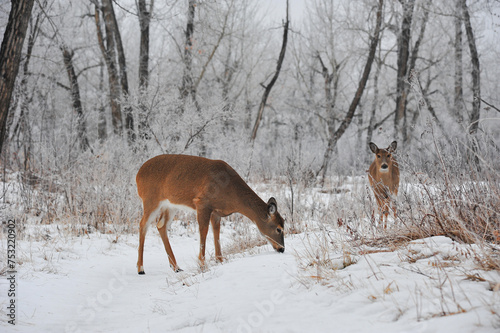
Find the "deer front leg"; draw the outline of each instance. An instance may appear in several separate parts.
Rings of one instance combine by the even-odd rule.
[[[214,211],[211,216],[211,222],[213,231],[216,259],[218,262],[222,262],[223,258],[221,253],[220,238],[220,223],[221,217],[217,214]]]

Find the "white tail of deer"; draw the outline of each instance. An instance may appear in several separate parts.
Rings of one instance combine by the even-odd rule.
[[[144,214],[140,222],[140,233],[137,268],[139,274],[144,274],[143,261],[144,242],[148,226],[155,222],[162,239],[172,269],[177,272],[182,270],[178,266],[170,245],[167,233],[167,226],[174,217],[177,210],[188,210],[196,212],[200,235],[200,245],[199,256],[200,266],[204,267],[206,239],[210,222],[213,229],[216,259],[221,262],[223,258],[219,240],[221,218],[237,212],[242,214],[254,222],[276,251],[284,253],[284,222],[277,210],[276,200],[272,198],[266,203],[261,199],[255,193],[236,172],[233,168],[223,161],[206,159],[201,157],[182,155],[159,155],[145,162],[137,173],[136,180],[139,195],[143,202]]]
[[[376,156],[369,169],[369,181],[374,193],[380,213],[380,222],[384,222],[384,229],[387,225],[387,218],[391,208],[395,215],[397,214],[393,198],[397,196],[399,185],[399,169],[398,164],[393,154],[397,147],[397,142],[393,141],[389,147],[385,149],[380,149],[372,142],[368,143],[371,150]]]

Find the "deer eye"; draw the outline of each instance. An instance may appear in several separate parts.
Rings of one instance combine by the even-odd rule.
[[[392,156],[389,154],[386,156],[389,158]]]
[[[282,233],[282,229],[281,228],[277,228],[277,231],[280,235]]]
[[[379,158],[381,158],[381,156],[379,155],[376,156]]]

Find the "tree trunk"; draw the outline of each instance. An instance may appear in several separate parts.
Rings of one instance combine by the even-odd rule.
[[[191,95],[196,105],[197,105],[196,98],[196,91],[194,91],[194,84],[192,74],[192,51],[193,45],[194,23],[195,14],[196,0],[189,0],[188,6],[188,10],[187,23],[185,34],[184,55],[183,54],[184,70],[184,74],[183,74],[181,90],[180,90],[182,102],[181,112],[183,113],[185,109],[185,104],[189,95]]]
[[[140,38],[139,61],[139,84],[140,106],[140,111],[138,128],[140,139],[150,140],[150,136],[147,127],[148,109],[144,103],[144,99],[147,93],[149,81],[149,32],[151,15],[153,8],[154,0],[152,0],[148,9],[146,4],[146,0],[138,0],[137,4],[138,8],[138,13],[140,28]]]
[[[406,82],[409,71],[408,65],[411,34],[411,26],[413,15],[415,0],[399,0],[403,8],[403,17],[400,35],[398,39],[397,73],[397,85],[396,94],[397,92],[395,119],[394,125],[396,138],[401,135],[403,142],[406,142],[407,138],[407,127],[406,129],[407,122],[406,115],[407,99],[408,85]]]
[[[25,58],[23,65],[22,78],[19,89],[20,110],[18,123],[17,124],[12,131],[11,140],[22,133],[23,138],[24,162],[24,170],[29,170],[29,162],[31,158],[31,149],[32,143],[31,128],[29,122],[29,104],[32,100],[34,93],[33,91],[30,96],[28,85],[29,66],[33,50],[34,44],[39,32],[40,23],[42,12],[39,12],[35,20],[30,19],[30,29]],[[10,113],[8,118],[7,129],[9,129],[13,121],[14,113]],[[18,147],[20,151],[20,144]],[[15,107],[12,108],[14,111]]]
[[[105,108],[104,103],[103,103],[101,98],[99,99],[98,116],[98,137],[100,144],[104,143],[107,138],[107,122],[105,112]],[[104,80],[103,65],[101,61],[100,69],[99,90],[99,91],[103,91],[104,89]]]
[[[472,137],[472,146],[473,156],[471,157],[479,171],[480,169],[478,153],[479,149],[476,136],[478,128],[480,116],[481,93],[480,90],[480,64],[474,36],[469,13],[466,2],[466,0],[462,0],[463,18],[471,56],[472,68],[472,90],[473,94],[472,109],[469,120],[469,133]]]
[[[255,140],[260,123],[262,119],[264,109],[266,105],[268,97],[271,91],[279,76],[280,72],[283,62],[286,51],[288,37],[289,25],[289,5],[287,0],[286,5],[286,21],[284,25],[283,40],[281,50],[279,56],[275,73],[269,84],[265,88],[265,90],[260,104],[258,113],[253,129],[251,139],[253,141]]]
[[[481,101],[480,84],[480,65],[478,53],[471,23],[469,12],[467,7],[466,0],[462,0],[462,5],[465,28],[468,41],[469,48],[471,56],[472,68],[472,90],[473,94],[472,111],[469,121],[470,124],[469,133],[474,135],[477,131],[478,127],[478,123],[480,116],[480,105]]]
[[[454,108],[453,113],[456,120],[460,123],[464,122],[463,121],[464,101],[463,96],[463,59],[462,38],[463,34],[462,29],[462,11],[461,0],[457,0],[457,7],[458,9],[454,20],[455,26],[455,40],[454,44],[455,58],[455,65],[454,88]]]
[[[408,68],[407,71],[407,75],[410,75],[410,71],[416,68],[416,61],[417,61],[421,43],[422,43],[425,33],[425,32],[429,17],[429,11],[427,8],[423,8],[424,12],[424,16],[422,20],[422,22],[420,26],[420,30],[416,41],[414,45],[412,50]],[[426,6],[430,7],[431,3],[432,0],[428,0]]]
[[[346,131],[352,121],[356,109],[360,101],[370,74],[371,69],[375,56],[375,54],[379,40],[382,22],[382,18],[383,0],[379,0],[376,16],[376,25],[374,34],[371,39],[368,57],[358,87],[345,117],[336,131],[333,136],[329,138],[327,148],[325,152],[322,166],[320,170],[322,172],[321,183],[322,187],[324,184],[325,178],[329,163],[329,159],[338,141]]]
[[[318,53],[318,58],[320,62],[322,69],[322,75],[324,79],[324,87],[326,107],[326,112],[328,132],[328,140],[335,135],[335,124],[336,116],[335,118],[334,108],[336,100],[338,89],[339,75],[338,71],[340,66],[334,61],[332,72],[331,75],[328,71],[328,68],[326,67],[319,54]],[[329,152],[325,152],[325,159],[330,160],[332,151],[327,151]],[[332,81],[333,83],[333,94],[332,91]]]
[[[114,133],[118,135],[121,135],[123,128],[121,109],[119,102],[120,94],[120,88],[119,77],[116,66],[116,61],[115,42],[113,32],[110,28],[112,24],[111,22],[112,18],[106,5],[106,1],[103,1],[103,4],[100,9],[96,4],[95,11],[95,20],[97,31],[98,42],[105,61],[108,73],[110,103],[113,129]],[[106,46],[104,42],[104,37],[101,28],[100,15],[99,13],[101,9],[104,16],[106,37]]]
[[[224,125],[223,129],[226,134],[229,130],[231,126],[229,120],[229,115],[232,111],[233,107],[233,101],[229,96],[234,74],[238,65],[236,61],[232,62],[232,43],[230,43],[228,53],[224,65],[224,72],[222,77],[220,80],[222,87],[222,92],[223,108],[223,112],[225,116]]]
[[[412,81],[412,77],[417,80],[419,86],[421,84],[418,80],[418,73],[415,68],[416,68],[416,64],[419,54],[420,46],[424,38],[426,28],[429,17],[429,9],[428,9],[431,5],[432,0],[428,0],[426,5],[421,9],[424,11],[424,15],[422,21],[420,25],[420,30],[416,41],[413,46],[407,69],[407,79],[405,79],[405,83],[405,87],[408,88],[408,84],[406,82],[409,82],[413,86],[414,81]],[[413,135],[413,130],[415,129],[415,125],[420,115],[419,108],[416,108],[413,113],[413,117],[409,125],[406,119],[408,118],[407,114],[407,110],[405,110],[405,119],[404,124],[405,142],[409,144]],[[407,95],[408,91],[406,91],[405,96]]]
[[[121,36],[113,6],[112,0],[103,0],[103,7],[107,12],[107,16],[105,13],[105,23],[108,29],[113,32],[111,34],[114,38],[118,58],[119,70],[120,68],[119,74],[123,98],[128,100],[129,94],[129,89],[125,53],[123,47]],[[134,123],[133,119],[132,108],[128,105],[124,107],[125,123],[125,128],[129,145],[135,141]]]
[[[90,147],[87,135],[87,131],[85,118],[83,113],[83,109],[80,96],[80,90],[77,77],[72,60],[74,55],[74,51],[68,49],[64,44],[61,48],[64,64],[67,72],[70,85],[70,91],[72,100],[73,108],[76,114],[77,120],[77,133],[78,139],[80,143],[80,148],[83,152],[88,149],[92,150]]]
[[[373,97],[371,113],[368,127],[367,132],[366,145],[367,147],[371,141],[372,143],[373,132],[375,129],[375,117],[378,106],[379,90],[378,82],[381,70],[382,64],[382,59],[379,59],[377,62],[376,72],[375,73],[373,85],[374,85],[374,97]]]
[[[4,35],[0,51],[0,154],[1,154],[6,132],[7,132],[6,123],[9,111],[10,104],[16,78],[18,73],[22,49],[28,25],[29,20],[33,6],[35,0],[17,0],[11,2],[11,9],[6,29]]]
[[[246,114],[245,121],[245,127],[244,125],[245,130],[250,130],[252,117],[252,113],[253,105],[251,100],[248,86],[245,86],[245,116]]]

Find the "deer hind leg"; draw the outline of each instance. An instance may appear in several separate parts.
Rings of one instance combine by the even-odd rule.
[[[200,238],[200,242],[199,263],[202,270],[205,266],[205,255],[206,239],[210,222],[210,218],[212,211],[206,208],[200,207],[202,208],[197,208],[197,218],[199,226]]]
[[[178,266],[170,244],[167,232],[167,227],[169,223],[173,218],[174,214],[170,211],[168,209],[164,209],[161,214],[157,224],[157,228],[160,235],[169,259],[170,267],[176,272],[183,271]]]
[[[211,223],[213,231],[216,259],[218,262],[222,262],[223,258],[221,253],[220,238],[220,223],[221,217],[217,214],[214,212],[212,212],[211,217]]]
[[[137,264],[138,274],[145,274],[143,264],[143,257],[145,238],[147,231],[148,225],[148,221],[152,211],[146,208],[145,207],[143,216],[140,222],[139,233],[139,241],[138,256],[138,260]]]

